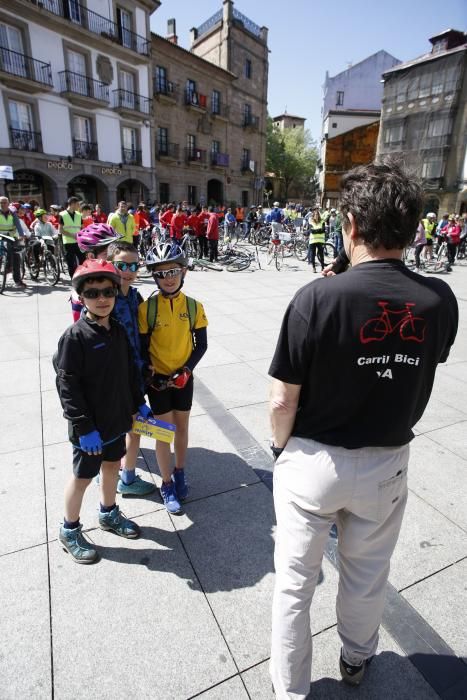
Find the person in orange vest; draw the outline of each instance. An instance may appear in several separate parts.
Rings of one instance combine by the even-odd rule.
[[[237,207],[235,213],[236,219],[238,223],[243,223],[244,219],[244,208],[242,207]]]

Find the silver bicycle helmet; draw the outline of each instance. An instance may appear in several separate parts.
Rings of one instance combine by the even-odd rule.
[[[176,243],[170,242],[164,242],[162,243],[157,243],[152,249],[148,251],[145,262],[147,268],[152,270],[157,268],[157,266],[166,263],[177,263],[187,268],[188,262],[182,249]]]

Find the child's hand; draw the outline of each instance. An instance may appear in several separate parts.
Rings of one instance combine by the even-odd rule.
[[[99,432],[95,430],[94,431],[79,437],[80,449],[90,455],[97,455],[102,453],[102,440]]]
[[[188,367],[185,367],[180,369],[173,373],[169,379],[168,384],[171,388],[181,389],[185,387],[188,382],[191,375],[191,372]]]

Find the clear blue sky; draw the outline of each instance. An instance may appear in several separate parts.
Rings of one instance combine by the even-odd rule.
[[[375,0],[289,0],[285,2],[278,0],[236,0],[235,7],[258,25],[268,27],[270,56],[269,72],[268,109],[271,116],[282,113],[286,106],[288,113],[306,117],[306,126],[317,140],[321,131],[320,114],[322,99],[322,86],[327,69],[332,76],[346,69],[350,62],[354,64],[382,49],[403,61],[408,60],[427,52],[430,47],[428,38],[448,28],[467,30],[467,0]],[[198,26],[222,7],[222,0],[163,0],[162,5],[152,16],[151,29],[165,37],[168,19],[175,17],[179,44],[186,48],[190,48],[189,29]]]

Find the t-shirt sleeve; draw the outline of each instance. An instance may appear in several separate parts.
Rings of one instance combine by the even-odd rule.
[[[199,302],[197,302],[197,310],[195,322],[194,327],[196,329],[203,328],[208,326],[208,322],[203,305]]]
[[[308,339],[308,322],[295,307],[294,302],[291,302],[284,316],[275,352],[269,370],[271,376],[287,383],[300,385],[305,382],[311,358],[311,352]]]
[[[446,344],[440,357],[439,362],[444,363],[447,361],[451,348],[454,343],[457,333],[458,328],[459,312],[457,299],[450,289],[448,289],[448,293],[451,299],[446,299],[445,311],[449,313],[451,317],[451,331],[446,339]]]
[[[139,333],[143,335],[148,333],[147,312],[147,301],[146,301],[139,305],[138,312],[138,325]]]

